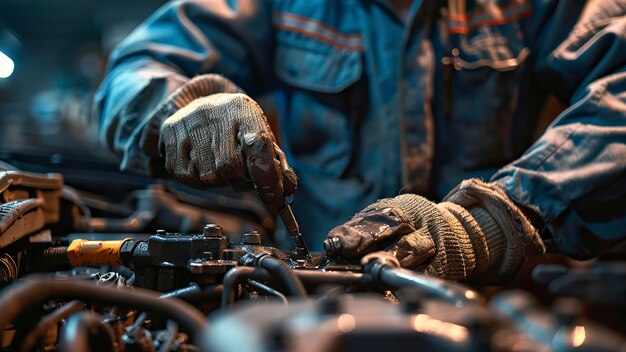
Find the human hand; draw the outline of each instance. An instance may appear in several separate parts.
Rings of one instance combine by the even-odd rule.
[[[264,202],[277,207],[284,205],[284,197],[293,193],[297,185],[297,177],[286,161],[285,155],[278,146],[264,114],[256,102],[245,94],[237,93],[220,93],[194,99],[165,120],[161,127],[159,144],[161,152],[165,157],[165,168],[168,174],[186,184],[196,187],[223,186],[230,185],[237,191],[251,190],[254,186]]]
[[[436,204],[416,194],[406,194],[378,201],[357,214],[350,220],[332,230],[324,242],[324,247],[328,255],[350,258],[358,258],[373,251],[386,250],[396,257],[402,266],[424,272],[434,276],[454,280],[478,278],[484,281],[499,281],[512,275],[520,265],[528,251],[534,247],[541,253],[544,249],[536,231],[522,213],[500,189],[477,180],[469,180],[462,183],[446,197],[446,202]]]

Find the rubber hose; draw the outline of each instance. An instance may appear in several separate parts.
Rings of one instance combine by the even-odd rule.
[[[287,290],[286,295],[295,297],[306,298],[308,295],[302,282],[293,270],[287,264],[280,260],[267,255],[258,259],[257,266],[266,270],[267,270],[272,277],[278,280],[284,285],[286,290]]]
[[[271,280],[271,277],[266,270],[244,266],[239,266],[229,270],[223,278],[223,289],[221,303],[222,309],[234,303],[235,299],[235,290],[238,284],[248,279],[256,279],[264,281]]]
[[[182,328],[190,335],[191,339],[199,344],[203,329],[208,325],[205,316],[192,306],[176,298],[160,299],[158,293],[144,289],[137,288],[131,289],[120,289],[98,286],[94,283],[78,281],[64,281],[54,280],[49,277],[30,276],[28,281],[19,282],[0,292],[0,332],[4,332],[10,322],[16,321],[26,309],[35,305],[40,305],[50,299],[78,299],[90,304],[107,304],[127,308],[138,309],[156,313],[179,323]]]

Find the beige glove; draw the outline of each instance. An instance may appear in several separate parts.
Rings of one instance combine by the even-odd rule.
[[[122,168],[126,170],[133,170],[140,173],[144,171],[141,162],[144,155],[149,157],[147,169],[148,174],[158,177],[168,177],[165,167],[165,162],[163,153],[160,147],[160,140],[161,128],[165,120],[196,99],[219,93],[243,93],[243,90],[231,81],[223,76],[215,74],[198,75],[171,93],[168,97],[152,115],[147,121],[146,126],[141,129],[139,140],[140,150],[143,154],[135,152],[134,148],[130,148],[122,161]]]
[[[382,199],[358,213],[348,222],[332,230],[323,244],[328,255],[355,258],[376,250],[387,250],[398,258],[403,267],[414,269],[439,277],[454,280],[470,278],[486,282],[499,282],[513,275],[529,252],[545,252],[539,234],[522,213],[498,187],[473,179],[463,182],[448,195],[443,203],[435,204],[420,196],[412,194],[405,194],[394,198]]]
[[[161,153],[165,158],[165,169],[169,175],[191,186],[200,187],[231,185],[237,191],[250,190],[253,184],[263,201],[274,206],[283,206],[284,196],[294,192],[297,184],[297,179],[294,172],[288,165],[284,154],[278,147],[262,110],[254,100],[244,94],[238,93],[220,93],[187,100],[183,106],[164,121],[161,127],[159,143]]]

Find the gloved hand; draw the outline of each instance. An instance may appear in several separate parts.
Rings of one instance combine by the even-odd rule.
[[[195,80],[180,89],[172,100],[177,105],[177,111],[165,120],[160,128],[159,148],[161,153],[165,158],[165,169],[169,175],[186,184],[196,187],[221,186],[230,185],[237,191],[251,190],[254,185],[264,203],[276,206],[284,206],[284,197],[294,192],[297,185],[297,177],[287,163],[285,156],[277,145],[273,134],[261,109],[253,99],[242,93],[234,93],[232,87],[227,87],[228,93],[219,93],[202,96],[199,91],[203,94],[210,93],[215,90],[206,88],[206,82]]]
[[[439,277],[454,280],[470,278],[485,282],[499,282],[509,277],[519,268],[525,257],[533,251],[543,253],[545,249],[538,233],[518,207],[496,186],[473,179],[463,182],[448,195],[443,203],[436,204],[416,194],[406,194],[378,201],[357,214],[349,221],[333,229],[324,242],[324,247],[328,255],[355,258],[376,250],[387,250],[397,258],[403,267],[420,271]]]

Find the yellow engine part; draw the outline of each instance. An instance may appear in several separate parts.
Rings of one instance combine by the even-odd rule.
[[[77,239],[72,241],[67,250],[67,254],[71,265],[76,266],[105,265],[114,265],[123,264],[120,255],[120,250],[123,243],[130,239],[129,238],[121,240],[101,241],[94,241],[82,239]]]

